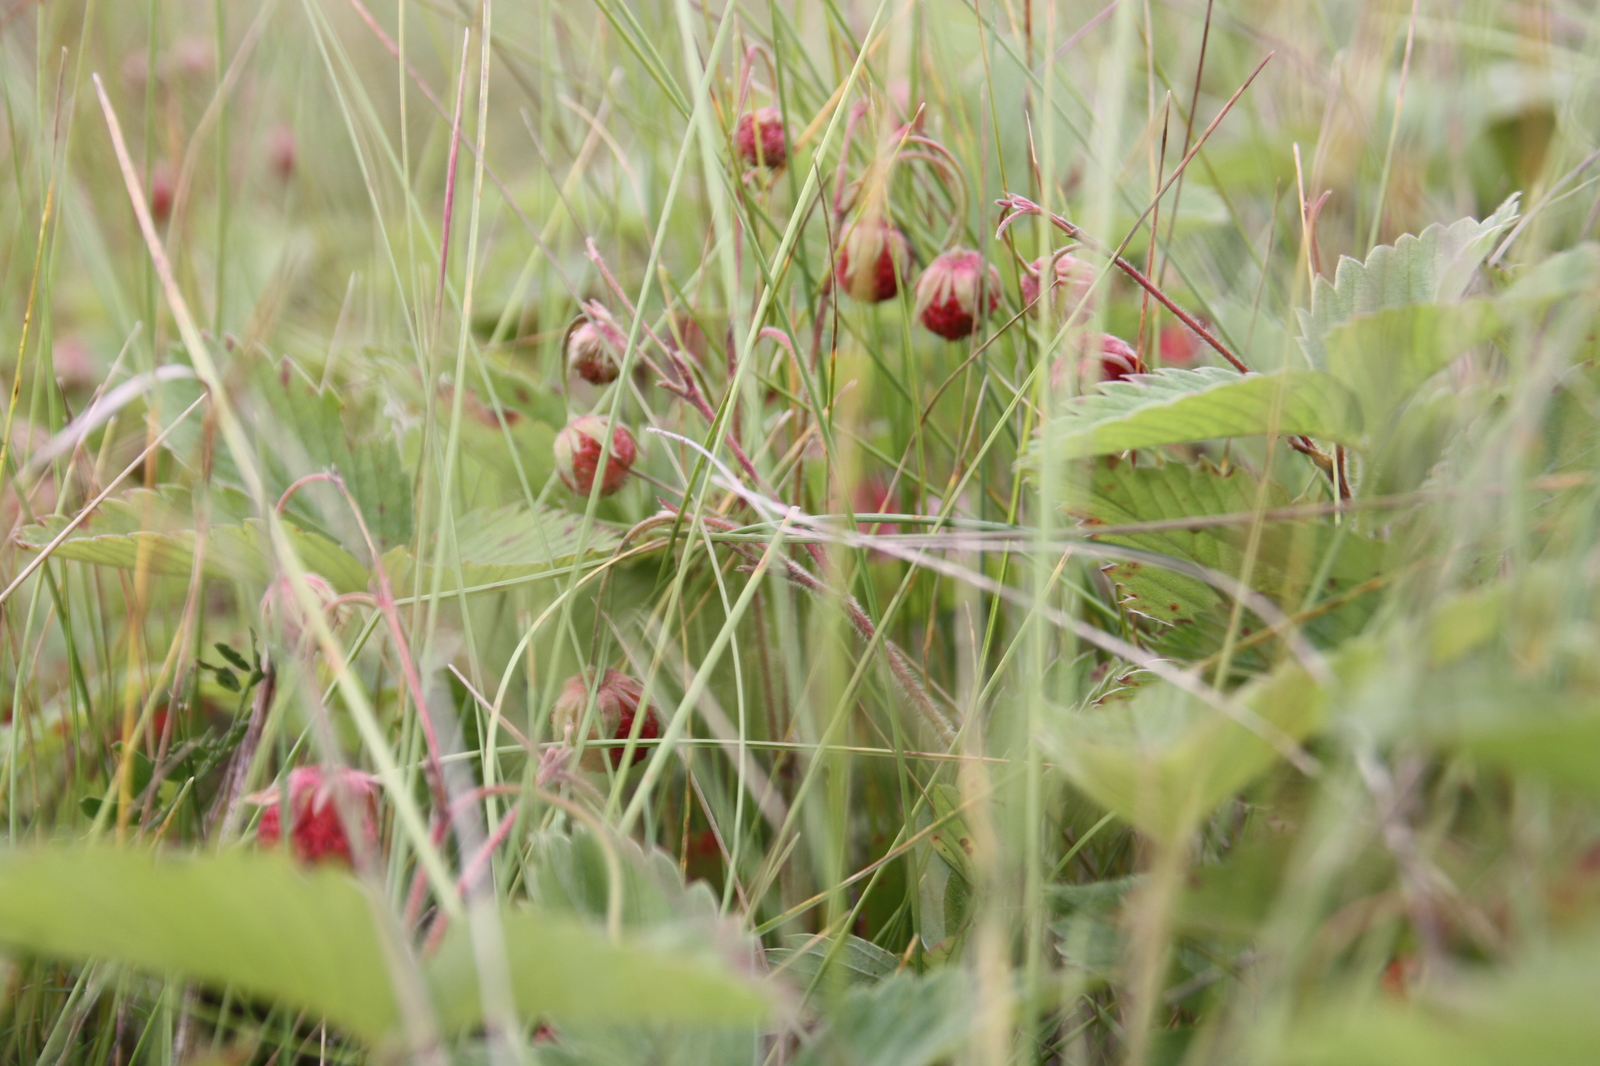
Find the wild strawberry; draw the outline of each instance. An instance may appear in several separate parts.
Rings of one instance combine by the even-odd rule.
[[[1081,345],[1086,352],[1077,363],[1080,387],[1085,388],[1099,382],[1119,381],[1147,371],[1134,348],[1120,338],[1108,333],[1086,336]],[[1070,364],[1067,356],[1063,355],[1052,367],[1051,382],[1053,387],[1060,388],[1066,385],[1066,370]]]
[[[603,328],[589,320],[583,320],[567,336],[566,349],[567,362],[570,370],[591,384],[602,385],[614,381],[620,373],[620,361],[615,347]]]
[[[175,177],[171,163],[161,159],[151,169],[149,180],[149,204],[152,217],[158,223],[165,223],[169,217],[173,207],[175,192]]]
[[[780,112],[776,107],[765,107],[741,115],[735,127],[734,144],[740,157],[747,166],[764,166],[775,169],[784,165],[787,159],[786,135]]]
[[[923,325],[933,333],[950,340],[958,340],[973,334],[981,318],[994,310],[998,304],[1000,284],[999,272],[991,265],[986,266],[979,252],[966,249],[957,249],[941,253],[925,270],[916,286],[916,312]]]
[[[654,706],[646,704],[641,711],[642,685],[639,680],[613,669],[606,669],[596,690],[594,724],[587,736],[588,741],[627,741],[633,734],[636,719],[642,712],[645,717],[638,727],[638,740],[655,740],[661,736],[661,723]],[[589,704],[589,689],[595,673],[590,669],[568,678],[550,714],[554,739],[573,747]],[[604,763],[598,749],[587,749],[580,763],[587,770],[604,770]],[[613,768],[620,768],[624,748],[606,748],[606,756]],[[647,757],[647,751],[636,747],[632,762],[637,763]]]
[[[269,585],[260,603],[259,613],[263,629],[270,633],[275,625],[280,629],[285,646],[296,649],[308,638],[308,617],[294,591],[287,575],[282,575]],[[308,571],[303,577],[325,617],[339,595],[324,577]],[[338,625],[342,618],[337,611],[333,617],[328,619],[330,625]]]
[[[1069,254],[1061,253],[1055,257],[1050,308],[1061,315],[1070,314],[1083,304],[1085,314],[1094,308],[1090,293],[1095,276],[1094,268]],[[1041,279],[1048,270],[1048,257],[1040,257],[1023,272],[1020,286],[1023,303],[1030,306],[1039,298]]]
[[[290,849],[296,860],[309,865],[334,861],[353,866],[354,852],[341,813],[342,806],[351,817],[359,817],[359,831],[365,852],[377,850],[377,781],[370,775],[341,767],[327,768],[312,766],[293,769],[289,774],[287,808],[291,823],[289,835]],[[275,847],[282,838],[281,808],[285,806],[280,789],[274,788],[247,797],[248,801],[266,807],[258,824],[257,842],[265,847]]]
[[[1199,336],[1187,326],[1180,322],[1171,322],[1162,327],[1159,334],[1159,350],[1162,364],[1166,366],[1183,367],[1190,365],[1198,354],[1201,342]]]
[[[586,496],[591,492],[610,423],[608,419],[597,415],[585,415],[571,422],[557,435],[553,449],[557,473],[565,484],[575,493]],[[610,430],[611,448],[599,494],[605,496],[614,493],[625,481],[637,456],[637,445],[633,436],[625,427],[619,425]]]
[[[910,246],[902,231],[878,217],[862,217],[849,227],[844,234],[835,265],[835,277],[839,286],[855,300],[874,303],[891,299],[898,293],[900,281],[908,277],[911,255]]]
[[[279,179],[287,182],[293,174],[297,159],[297,143],[293,128],[287,123],[278,123],[267,131],[267,155],[272,169]]]

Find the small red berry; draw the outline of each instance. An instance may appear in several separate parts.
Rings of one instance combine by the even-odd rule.
[[[149,181],[149,203],[152,216],[157,223],[165,223],[171,214],[175,196],[175,178],[171,164],[162,159],[152,166]]]
[[[1095,277],[1095,268],[1069,254],[1061,253],[1055,258],[1051,305],[1055,312],[1068,315],[1083,305],[1085,314],[1094,308],[1090,293]],[[1048,257],[1042,257],[1033,262],[1023,273],[1020,286],[1023,302],[1029,306],[1040,297],[1040,281],[1048,269]]]
[[[297,143],[293,128],[287,123],[278,123],[269,129],[266,139],[267,154],[272,169],[279,179],[286,181],[292,176],[297,160]]]
[[[291,821],[289,836],[291,852],[297,861],[310,865],[334,861],[353,866],[353,848],[340,813],[341,804],[360,817],[360,834],[366,851],[375,852],[378,844],[377,823],[377,781],[370,775],[342,767],[328,768],[312,766],[296,768],[289,773],[287,810]],[[251,802],[267,806],[258,824],[257,842],[265,847],[275,847],[282,837],[280,808],[284,806],[281,792],[275,788],[247,797]]]
[[[607,669],[596,688],[594,723],[588,734],[588,740],[627,741],[633,734],[636,719],[642,712],[645,717],[638,727],[638,740],[656,740],[661,736],[661,722],[653,705],[645,704],[641,713],[642,682],[615,669]],[[574,746],[589,703],[589,689],[595,673],[590,669],[567,679],[551,713],[552,731],[555,739],[570,746]],[[599,749],[588,749],[583,756],[580,764],[587,770],[604,770],[604,764]],[[621,768],[624,748],[606,748],[606,756],[613,768]],[[636,748],[631,762],[638,763],[647,757],[647,750]]]
[[[566,341],[566,355],[569,369],[591,384],[602,385],[614,381],[620,373],[620,361],[615,347],[603,328],[591,321],[584,320],[571,330]]]
[[[949,340],[958,340],[973,334],[981,318],[994,310],[998,304],[1000,284],[999,272],[991,265],[986,266],[979,252],[966,249],[957,249],[941,253],[925,270],[916,287],[916,312],[923,325],[932,332]]]
[[[837,284],[855,300],[872,303],[893,299],[899,290],[900,281],[908,277],[911,256],[909,243],[902,232],[891,224],[878,218],[864,217],[859,219],[845,232],[834,269]]]
[[[1086,336],[1081,346],[1088,351],[1077,363],[1080,387],[1086,388],[1096,383],[1124,380],[1135,375],[1145,373],[1146,369],[1134,348],[1122,339],[1108,333]],[[1068,358],[1064,355],[1052,366],[1051,383],[1056,388],[1065,387]]]
[[[1185,367],[1191,364],[1199,353],[1200,338],[1195,332],[1181,322],[1172,322],[1163,326],[1159,334],[1159,350],[1162,364],[1168,366]]]
[[[787,142],[781,114],[776,107],[764,107],[740,116],[735,128],[734,143],[740,157],[746,165],[779,168],[787,161]]]
[[[608,419],[597,415],[585,415],[571,422],[557,436],[553,449],[557,473],[565,484],[575,493],[586,496],[591,492],[610,424]],[[614,493],[625,481],[638,454],[637,445],[633,436],[625,427],[619,425],[610,430],[611,448],[600,490],[602,497]]]

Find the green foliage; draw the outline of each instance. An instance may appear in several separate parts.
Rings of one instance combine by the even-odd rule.
[[[1102,383],[1092,392],[1071,402],[1042,433],[1038,446],[1063,460],[1151,447],[1242,436],[1306,434],[1335,441],[1356,442],[1363,432],[1358,401],[1334,376],[1316,371],[1297,370],[1241,376],[1232,370],[1205,368],[1193,370],[1163,369],[1127,380]],[[1037,470],[1040,460],[1036,451],[1030,454],[1027,468]]]
[[[18,850],[0,858],[0,943],[47,955],[113,960],[156,971],[170,971],[289,1002],[370,1041],[396,1037],[402,1021],[395,969],[419,967],[400,945],[400,933],[364,887],[342,872],[300,870],[281,856],[234,853],[205,857],[159,858],[139,851],[79,847]],[[512,978],[511,998],[522,1017],[586,1023],[753,1024],[770,1009],[763,993],[708,962],[605,941],[599,934],[524,907],[500,913],[497,926]],[[441,1026],[448,1030],[469,1027],[482,1016],[471,934],[457,928],[423,967]]]

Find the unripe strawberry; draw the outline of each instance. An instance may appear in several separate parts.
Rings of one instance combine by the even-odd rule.
[[[654,707],[648,704],[640,707],[643,691],[641,681],[613,669],[606,669],[595,692],[594,723],[587,735],[587,741],[626,741],[633,734],[635,722],[641,713],[645,716],[638,728],[638,740],[655,740],[661,736],[661,723]],[[551,713],[552,735],[558,741],[574,747],[589,704],[589,689],[595,673],[590,669],[567,679]],[[584,769],[599,771],[605,769],[600,749],[587,749],[580,761]],[[605,757],[613,768],[620,768],[624,748],[607,748]],[[647,757],[647,751],[636,747],[632,762],[637,763]]]
[[[377,850],[377,781],[370,775],[341,767],[327,768],[314,766],[297,768],[289,773],[287,809],[291,823],[289,832],[290,850],[296,860],[311,865],[333,861],[353,866],[355,852],[340,813],[341,805],[354,817],[358,817],[363,850],[371,853]],[[273,788],[248,797],[250,802],[266,806],[257,828],[257,842],[264,847],[275,847],[282,838],[281,809],[285,805],[280,790]]]
[[[1122,380],[1147,372],[1135,349],[1122,339],[1108,333],[1085,336],[1081,348],[1087,352],[1077,362],[1080,388],[1086,388],[1096,383]],[[1068,356],[1064,355],[1052,366],[1051,381],[1053,387],[1060,388],[1066,386],[1066,371],[1070,364]]]
[[[781,114],[776,107],[764,107],[741,115],[735,127],[734,142],[737,152],[746,165],[776,168],[783,166],[787,159],[787,142]]]
[[[556,470],[562,481],[575,493],[586,496],[591,492],[607,434],[610,428],[611,448],[600,490],[602,497],[614,493],[625,481],[637,456],[637,445],[631,433],[620,424],[611,430],[608,418],[596,415],[585,415],[571,422],[558,434],[553,447]]]
[[[916,286],[916,312],[923,325],[933,333],[950,340],[958,340],[973,334],[981,318],[994,310],[998,304],[1000,285],[999,272],[991,265],[986,265],[978,252],[967,249],[955,249],[941,254],[924,271]]]
[[[287,575],[281,575],[269,585],[260,603],[259,613],[263,629],[270,633],[277,625],[287,647],[298,648],[304,640],[310,639],[308,618],[295,593]],[[326,579],[314,572],[306,572],[305,581],[325,617],[339,594]],[[329,625],[337,625],[343,619],[337,612],[334,617],[328,619]]]
[[[602,328],[591,321],[586,320],[579,323],[567,336],[566,353],[569,370],[592,384],[601,385],[614,381],[620,373],[620,360],[613,344]]]
[[[863,217],[848,228],[844,234],[835,267],[835,279],[843,291],[856,300],[872,303],[890,300],[897,294],[900,281],[908,277],[911,255],[909,243],[902,232],[890,223],[876,217]]]
[[[1068,254],[1062,253],[1056,257],[1053,270],[1054,280],[1051,289],[1050,308],[1061,315],[1070,314],[1083,305],[1085,315],[1094,308],[1090,293],[1095,277],[1094,267]],[[1049,257],[1040,257],[1023,272],[1020,286],[1023,303],[1031,306],[1040,296],[1041,279],[1049,270]]]

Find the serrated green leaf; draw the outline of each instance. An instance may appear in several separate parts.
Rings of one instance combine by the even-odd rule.
[[[889,1066],[923,1066],[954,1056],[968,1036],[973,1023],[971,980],[962,970],[950,968],[927,975],[901,974],[876,984],[855,986],[829,1013],[825,1032],[797,1060],[803,1066],[823,1066],[835,1063],[856,1063]]]
[[[549,1018],[558,1022],[689,1026],[757,1024],[771,1012],[769,997],[753,979],[736,977],[729,967],[706,951],[693,952],[680,940],[669,949],[653,947],[646,942],[612,944],[593,928],[528,908],[512,908],[499,916],[505,951],[511,973],[512,999],[521,1018]],[[479,1021],[477,967],[470,931],[460,927],[450,933],[426,969],[444,1027],[455,1031]]]
[[[1492,300],[1473,300],[1455,304],[1426,304],[1389,308],[1351,318],[1332,328],[1322,339],[1326,371],[1344,384],[1361,401],[1364,423],[1371,433],[1385,428],[1393,411],[1416,391],[1420,385],[1464,352],[1489,337],[1500,327],[1500,317]]]
[[[790,934],[784,938],[785,946],[768,949],[766,954],[773,968],[781,967],[790,980],[803,988],[811,986],[826,962],[841,967],[850,981],[877,981],[892,975],[900,968],[900,960],[896,955],[862,938],[847,933],[841,943],[828,939],[812,942],[816,939],[808,934]]]
[[[0,853],[0,940],[12,947],[65,958],[115,960],[156,972],[175,972],[270,997],[308,1011],[371,1041],[396,1029],[398,1013],[381,939],[369,898],[355,880],[337,871],[303,871],[278,854],[235,852],[199,857],[175,857],[102,847],[39,847]]]
[[[169,500],[165,491],[139,489],[120,500],[110,500],[52,551],[53,557],[128,570],[142,567],[152,573],[185,577],[192,573],[195,536],[193,515],[180,508],[188,494],[179,493]],[[241,524],[215,524],[209,528],[203,570],[205,577],[241,580],[262,586],[275,571],[267,532],[260,520],[248,519]],[[368,585],[368,571],[350,553],[324,537],[285,523],[287,535],[305,567],[327,579],[339,593],[365,590]],[[16,532],[16,544],[30,550],[42,550],[66,525],[68,518],[53,516]]]
[[[1107,460],[1090,468],[1086,502],[1069,510],[1092,536],[1096,526],[1165,522],[1211,515],[1246,515],[1291,504],[1289,493],[1273,481],[1264,486],[1238,466],[1224,471],[1208,464],[1139,465]],[[1290,611],[1299,609],[1316,574],[1326,561],[1330,569],[1321,596],[1334,596],[1383,572],[1386,546],[1347,529],[1342,533],[1326,518],[1262,522],[1257,534],[1250,582],[1254,589]],[[1149,559],[1109,561],[1101,568],[1114,583],[1126,610],[1173,627],[1188,627],[1214,637],[1217,627],[1199,625],[1230,606],[1232,600],[1198,577]],[[1244,519],[1234,524],[1162,529],[1094,538],[1098,540],[1205,567],[1236,578],[1243,573],[1252,524]],[[1368,608],[1363,604],[1344,628],[1348,631],[1365,619]]]
[[[1154,838],[1175,843],[1191,831],[1220,804],[1280,758],[1279,748],[1266,737],[1301,739],[1322,721],[1324,693],[1298,664],[1292,663],[1234,694],[1241,719],[1226,713],[1169,684],[1157,683],[1140,688],[1131,699],[1108,702],[1097,709],[1063,717],[1050,737],[1058,764],[1073,784],[1092,799]],[[1242,716],[1253,716],[1253,728],[1242,723]]]
[[[1373,248],[1363,263],[1347,256],[1339,259],[1333,283],[1319,277],[1314,285],[1311,310],[1300,310],[1301,341],[1313,366],[1321,369],[1327,364],[1323,340],[1332,329],[1354,317],[1410,305],[1453,302],[1460,299],[1499,234],[1517,218],[1519,196],[1514,194],[1483,222],[1466,217],[1450,225],[1433,224],[1418,235],[1405,234],[1393,244]]]
[[[1301,370],[1246,375],[1211,367],[1196,369],[1166,369],[1098,386],[1096,391],[1075,399],[1043,430],[1039,445],[1063,460],[1157,446],[1242,436],[1302,434],[1351,444],[1360,439],[1362,425],[1358,401],[1336,378],[1320,372]],[[1031,453],[1024,462],[1036,470],[1039,458]]]
[[[522,504],[464,515],[458,525],[457,549],[465,588],[492,585],[543,574],[572,563],[577,557],[583,516],[549,509],[530,510]],[[431,566],[416,566],[409,550],[401,546],[385,555],[384,562],[396,590],[411,590],[414,579],[421,590],[431,589]],[[585,558],[605,557],[616,550],[626,529],[597,520],[590,527],[586,542]],[[454,568],[446,566],[442,587],[448,592],[458,588]]]

